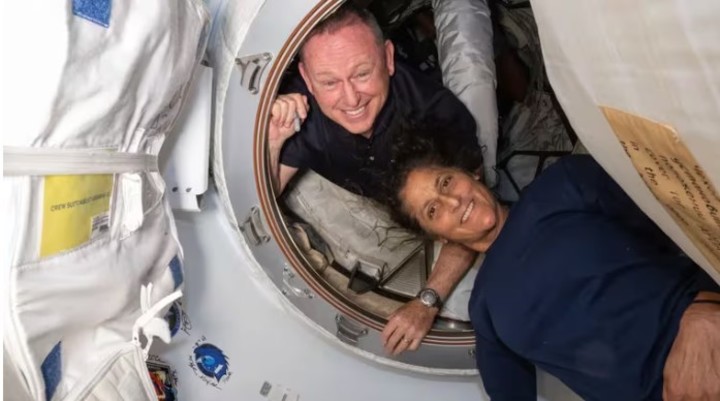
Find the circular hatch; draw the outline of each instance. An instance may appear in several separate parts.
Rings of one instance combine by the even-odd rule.
[[[304,38],[314,25],[343,3],[337,0],[317,1],[306,0],[297,2],[267,1],[253,20],[237,55],[226,86],[221,83],[216,84],[215,123],[214,176],[231,221],[236,224],[254,258],[277,288],[296,308],[304,320],[363,356],[392,366],[429,373],[466,375],[475,373],[474,335],[468,321],[439,317],[418,351],[404,353],[395,358],[388,357],[383,350],[380,334],[389,314],[414,296],[428,274],[433,252],[432,244],[417,242],[403,259],[369,288],[360,277],[358,265],[342,266],[330,251],[328,266],[319,269],[307,247],[310,241],[313,251],[327,254],[318,243],[318,229],[294,216],[287,198],[294,195],[294,188],[287,188],[283,197],[277,198],[272,188],[268,165],[267,132],[271,105]],[[301,182],[310,172],[295,182]]]

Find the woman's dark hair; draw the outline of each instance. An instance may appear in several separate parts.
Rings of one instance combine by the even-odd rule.
[[[456,168],[470,172],[482,172],[483,160],[480,148],[476,146],[467,146],[447,139],[456,136],[446,134],[446,129],[440,126],[414,122],[406,122],[400,127],[399,131],[395,133],[392,148],[393,162],[385,190],[386,196],[384,203],[389,206],[391,215],[396,222],[420,234],[425,234],[417,220],[407,213],[400,198],[400,192],[405,186],[409,173],[417,168],[435,166]]]

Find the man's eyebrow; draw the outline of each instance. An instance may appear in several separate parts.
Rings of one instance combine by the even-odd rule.
[[[352,67],[352,71],[356,71],[363,68],[370,68],[374,66],[374,63],[367,61],[366,62],[362,62]]]
[[[350,69],[353,73],[357,73],[358,70],[365,68],[372,68],[374,65],[374,63],[367,61],[363,61],[354,66],[353,65]],[[334,73],[330,71],[322,70],[323,71],[316,72],[315,75],[318,78],[327,76],[328,77],[335,78],[335,73]]]

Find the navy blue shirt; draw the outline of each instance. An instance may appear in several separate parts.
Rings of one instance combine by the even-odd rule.
[[[469,306],[477,341],[477,362],[486,389],[492,400],[536,401],[535,366],[557,377],[586,400],[637,401],[662,399],[662,374],[666,358],[676,335],[682,314],[700,290],[719,291],[717,284],[676,247],[590,156],[571,156],[560,160],[550,167],[525,190],[521,198],[511,209],[507,220],[497,239],[490,247],[476,280]]]
[[[307,96],[310,106],[309,114],[300,131],[287,140],[283,147],[280,158],[281,163],[291,167],[312,169],[337,185],[358,194],[374,198],[380,195],[391,166],[393,134],[403,122],[425,122],[446,127],[443,131],[448,136],[442,139],[458,148],[473,147],[479,149],[474,118],[452,92],[430,78],[396,61],[395,74],[391,77],[388,97],[373,126],[372,134],[369,139],[351,133],[324,115],[302,79],[298,77],[283,89],[283,93],[301,93]]]

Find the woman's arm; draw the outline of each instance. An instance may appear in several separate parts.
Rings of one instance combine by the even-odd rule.
[[[695,301],[684,313],[680,323],[679,330],[665,364],[663,376],[663,400],[668,401],[707,401],[720,399],[720,293],[702,292],[696,296]],[[710,300],[718,303],[707,302]]]

